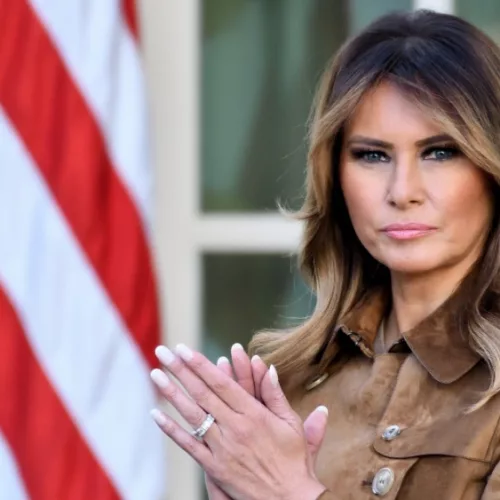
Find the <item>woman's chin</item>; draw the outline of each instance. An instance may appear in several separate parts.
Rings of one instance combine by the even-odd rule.
[[[403,256],[392,256],[382,261],[385,266],[392,272],[404,274],[425,274],[446,264],[444,262],[440,262],[435,257],[431,259],[423,255],[405,255]]]
[[[400,263],[402,264],[387,265],[391,273],[394,273],[406,275],[419,275],[426,274],[430,272],[435,268],[432,266],[424,265],[420,265],[416,263],[412,264],[406,263],[407,264]]]

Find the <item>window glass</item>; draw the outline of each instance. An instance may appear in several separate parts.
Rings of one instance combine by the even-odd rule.
[[[349,3],[349,25],[350,33],[356,33],[378,17],[386,13],[397,11],[407,11],[412,10],[413,4],[413,0],[379,0],[375,1],[371,0],[351,0]]]
[[[498,43],[500,43],[500,1],[496,0],[483,0],[479,1],[463,0],[455,0],[455,7],[457,15],[471,22],[484,31]]]
[[[203,5],[202,32],[202,137],[201,208],[205,211],[254,211],[275,210],[277,198],[296,208],[301,204],[306,158],[306,124],[315,90],[327,62],[349,33],[357,31],[377,16],[389,11],[411,7],[411,0],[357,0],[350,2],[338,0],[204,0]]]
[[[238,342],[246,347],[253,333],[259,329],[273,327],[282,328],[298,324],[301,320],[312,312],[314,305],[314,298],[297,271],[296,259],[279,255],[266,254],[250,255],[208,254],[203,257],[203,350],[213,362],[221,355],[228,356],[231,344]]]
[[[208,211],[261,211],[275,208],[278,196],[296,207],[300,204],[305,165],[305,124],[317,82],[326,62],[346,35],[344,2],[327,0],[208,0],[204,2],[203,29],[202,110],[202,209]]]

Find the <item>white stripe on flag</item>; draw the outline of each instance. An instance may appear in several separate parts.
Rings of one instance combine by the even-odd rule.
[[[3,163],[16,168],[0,168],[0,200],[10,210],[0,213],[0,279],[19,314],[30,343],[49,379],[94,453],[109,475],[124,498],[133,500],[156,499],[165,488],[161,466],[165,463],[161,435],[150,420],[149,411],[155,403],[155,395],[148,374],[148,368],[95,274],[78,245],[31,158],[0,108],[0,157]]]
[[[59,51],[62,58],[100,126],[113,164],[137,205],[148,235],[151,230],[152,177],[149,151],[147,109],[143,71],[136,44],[125,24],[121,0],[29,0]]]
[[[0,500],[30,500],[25,490],[24,485],[14,458],[8,445],[0,431]]]

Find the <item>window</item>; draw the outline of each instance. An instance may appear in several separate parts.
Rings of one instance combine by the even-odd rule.
[[[205,0],[202,11],[201,116],[201,147],[199,203],[199,216],[218,220],[222,229],[228,217],[244,226],[254,217],[276,219],[275,233],[269,234],[268,243],[282,235],[277,212],[277,199],[295,210],[302,202],[306,155],[306,123],[315,91],[326,64],[343,41],[383,12],[411,7],[411,3],[398,0],[373,1],[369,0],[343,1],[317,0]],[[270,327],[283,327],[296,324],[313,310],[314,299],[297,272],[294,253],[298,239],[291,240],[286,252],[278,252],[264,240],[256,253],[244,249],[253,236],[242,231],[239,252],[221,246],[218,252],[201,250],[201,329],[203,350],[214,361],[221,355],[227,355],[233,342],[247,344],[255,330]]]
[[[269,243],[280,239],[285,232],[285,221],[280,228],[277,206],[278,198],[288,207],[298,208],[302,200],[306,158],[306,123],[315,91],[324,68],[334,52],[347,37],[384,12],[412,8],[411,1],[389,0],[374,2],[370,0],[341,1],[321,0],[207,0],[202,4],[201,85],[201,143],[199,203],[199,216],[220,222],[221,231],[228,219],[244,228],[252,218],[265,230],[264,219],[276,219],[275,230],[253,256],[250,251],[251,233],[241,232],[240,256],[221,245],[219,254],[200,249],[202,274],[205,280],[202,290],[203,344],[213,358],[227,353],[227,347],[236,341],[245,343],[256,329],[276,325],[276,307],[282,308],[278,325],[288,326],[311,310],[303,305],[314,301],[297,274],[294,255],[298,234],[282,252],[276,252]],[[225,329],[224,324],[233,324],[232,329]]]

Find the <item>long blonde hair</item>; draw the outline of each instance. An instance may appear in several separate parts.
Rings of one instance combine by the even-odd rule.
[[[342,47],[325,73],[314,104],[310,127],[308,164],[305,201],[301,209],[293,215],[304,222],[304,232],[299,255],[299,266],[318,300],[313,314],[301,326],[285,331],[264,331],[254,336],[249,347],[250,352],[275,365],[283,382],[293,380],[295,385],[305,384],[310,376],[326,369],[336,353],[331,347],[332,332],[339,319],[353,308],[368,289],[389,284],[389,271],[372,258],[359,241],[352,227],[338,179],[339,160],[345,122],[352,116],[362,97],[382,81],[389,81],[399,86],[407,96],[436,120],[454,138],[465,155],[488,174],[493,191],[499,190],[500,166],[500,50],[485,34],[467,22],[454,16],[422,10],[417,12],[389,14],[376,21]],[[481,258],[468,277],[458,323],[470,340],[472,346],[487,362],[491,371],[491,384],[476,407],[481,406],[500,390],[500,228],[497,204]],[[323,355],[328,345],[330,356]]]

